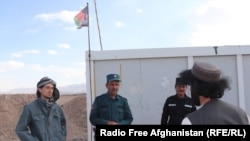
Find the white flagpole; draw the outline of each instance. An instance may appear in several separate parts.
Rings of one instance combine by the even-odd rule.
[[[96,4],[96,0],[94,0],[95,10],[97,23],[98,31],[99,35],[99,39],[100,43],[101,51],[103,50],[102,45],[101,37],[99,24],[98,17]]]

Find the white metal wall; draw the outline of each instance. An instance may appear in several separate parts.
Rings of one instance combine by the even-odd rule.
[[[128,99],[134,118],[133,124],[160,124],[160,121],[163,105],[168,96],[175,94],[174,86],[175,82],[175,79],[180,71],[192,67],[194,61],[204,61],[209,62],[218,66],[221,68],[224,74],[230,77],[232,84],[231,90],[226,92],[222,99],[240,107],[246,110],[248,114],[250,114],[250,110],[248,102],[250,99],[247,89],[250,85],[250,74],[247,72],[250,72],[250,46],[229,46],[231,47],[222,46],[220,47],[195,47],[173,48],[149,49],[125,50],[101,51],[91,51],[91,60],[86,57],[87,74],[87,111],[89,115],[91,105],[95,96],[99,95],[106,92],[105,84],[106,82],[106,75],[109,73],[117,73],[121,75],[122,83],[119,93]],[[88,119],[88,129],[89,141],[92,140],[92,134],[91,125]]]

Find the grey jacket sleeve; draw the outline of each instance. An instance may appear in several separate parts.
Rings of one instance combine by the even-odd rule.
[[[17,123],[15,131],[17,135],[21,141],[40,141],[37,138],[32,136],[29,131],[28,126],[28,125],[30,121],[30,116],[31,118],[30,114],[29,109],[27,106],[25,106],[21,114],[18,122]]]
[[[67,133],[66,123],[66,119],[64,113],[62,109],[60,109],[61,117],[61,125],[63,137],[64,140],[62,141],[66,141]]]

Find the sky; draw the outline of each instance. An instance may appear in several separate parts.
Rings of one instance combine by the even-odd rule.
[[[58,86],[65,86],[75,84],[82,84],[86,83],[86,71],[85,54],[89,49],[95,51],[154,48],[191,47],[230,45],[249,45],[250,21],[250,0],[94,0],[27,0],[23,1],[17,0],[3,0],[0,6],[0,91],[6,91],[17,88],[33,88],[42,77],[46,76],[55,80]],[[77,29],[73,19],[76,14],[88,4],[89,9],[90,26]]]

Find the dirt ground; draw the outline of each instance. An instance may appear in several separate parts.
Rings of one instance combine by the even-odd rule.
[[[77,94],[73,95],[62,95],[58,101],[56,102],[61,105],[62,105],[63,110],[66,117],[67,123],[67,131],[68,135],[67,137],[67,141],[87,141],[87,127],[86,94]],[[1,95],[0,93],[0,141],[20,141],[18,138],[15,133],[15,127],[20,114],[24,105],[33,100],[36,98],[35,95],[28,94],[6,95]]]

